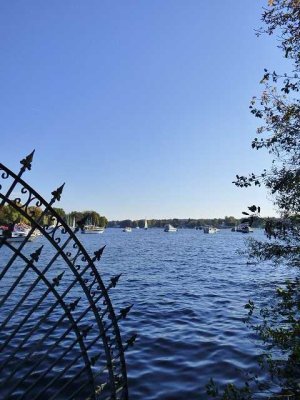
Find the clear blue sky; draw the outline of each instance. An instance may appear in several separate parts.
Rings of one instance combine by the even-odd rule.
[[[259,84],[264,67],[281,68],[284,62],[273,38],[267,37],[257,38],[253,30],[260,26],[261,8],[268,0],[214,0],[123,0],[116,1],[84,0],[15,0],[0,2],[0,123],[1,161],[16,171],[20,159],[35,148],[36,152],[33,168],[27,175],[27,180],[47,198],[52,190],[62,183],[67,182],[61,204],[67,211],[94,209],[112,219],[134,218],[192,217],[196,218],[231,215],[239,217],[248,205],[260,204],[264,215],[274,214],[272,203],[268,201],[264,190],[245,190],[236,188],[231,182],[236,175],[260,170],[270,164],[267,154],[251,150],[250,144],[258,122],[249,112],[249,100],[263,89]]]

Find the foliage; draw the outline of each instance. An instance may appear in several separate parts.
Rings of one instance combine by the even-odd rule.
[[[13,207],[9,205],[5,205],[0,208],[0,225],[6,225],[20,223],[30,224],[28,219],[21,214],[18,210]],[[34,218],[38,218],[41,214],[42,212],[41,208],[33,206],[29,206],[31,207],[28,207],[28,213],[34,217]]]
[[[238,388],[234,386],[236,385],[230,384],[226,385],[224,392],[220,395],[219,389],[213,379],[211,379],[209,383],[206,385],[207,393],[207,394],[213,398],[220,398],[223,400],[252,400],[251,389],[250,385],[247,381],[245,384],[242,388]]]
[[[295,398],[299,398],[300,380],[300,284],[299,279],[300,253],[300,126],[299,72],[300,66],[300,0],[269,0],[269,7],[264,10],[262,17],[265,27],[259,30],[258,35],[265,33],[271,35],[276,33],[279,40],[279,47],[283,50],[284,56],[292,61],[292,72],[280,74],[275,71],[271,72],[265,69],[261,83],[264,89],[260,98],[254,97],[250,105],[251,114],[264,122],[257,130],[257,135],[252,142],[252,148],[257,150],[266,149],[272,158],[272,165],[258,174],[252,173],[247,176],[236,176],[235,184],[240,187],[247,187],[264,185],[269,191],[280,216],[280,219],[267,219],[265,225],[266,241],[251,241],[249,247],[249,256],[259,261],[271,261],[279,266],[284,264],[295,268],[295,280],[285,282],[276,291],[268,306],[260,310],[251,300],[244,306],[248,311],[247,324],[255,330],[265,345],[265,350],[260,359],[260,365],[268,370],[270,378],[268,391],[280,387],[280,394],[294,394]],[[207,389],[211,396],[224,399],[255,398],[255,395],[250,393],[243,397],[244,388],[235,388],[220,395],[218,391],[213,391],[211,384]],[[252,204],[244,214],[251,225],[260,217],[260,208]]]
[[[256,310],[254,302],[250,301],[244,307],[249,310],[246,321],[258,334],[265,344],[266,351],[260,356],[260,363],[262,367],[268,368],[272,381],[282,387],[284,393],[296,393],[299,391],[300,353],[300,345],[299,336],[300,332],[299,305],[300,281],[298,277],[293,281],[286,281],[283,287],[277,288],[273,301],[271,306]],[[259,324],[254,322],[259,320]]]
[[[65,209],[54,207],[53,208],[53,209],[61,218],[65,220],[66,218],[66,214],[64,210]]]
[[[4,205],[6,206],[2,206],[0,210],[0,225],[5,225],[13,223],[25,222],[26,221],[24,217],[22,217],[20,213],[12,207],[9,205]]]
[[[83,211],[81,212],[77,211],[73,211],[65,217],[67,218],[69,224],[71,225],[74,218],[76,222],[80,221],[84,219],[85,219],[86,223],[87,224],[94,225],[102,227],[106,227],[108,222],[108,221],[105,216],[101,216],[100,214],[93,210],[89,210],[91,211]]]
[[[128,220],[124,220],[120,222],[120,227],[123,228],[127,227],[131,227],[133,226],[133,222],[131,220],[127,219]]]
[[[54,211],[64,220],[71,224],[74,217],[76,221],[82,220],[85,217],[88,224],[90,222],[98,226],[105,227],[108,222],[105,216],[101,216],[100,214],[95,211],[88,211],[80,212],[74,211],[67,215],[64,209],[58,208],[53,207]],[[23,216],[18,210],[9,205],[3,205],[0,210],[0,225],[7,225],[13,223],[17,223],[22,222],[30,225],[30,221]],[[35,219],[40,217],[42,213],[42,209],[38,207],[34,206],[28,207],[28,211]],[[51,225],[55,223],[55,219],[51,215],[45,214],[42,223],[45,225]]]
[[[176,218],[164,219],[151,219],[147,220],[149,228],[163,228],[166,224],[170,224],[176,227],[193,229],[198,228],[202,229],[203,225],[209,225],[222,228],[230,228],[240,223],[242,221],[232,216],[229,217],[225,216],[225,218],[193,219],[180,219]],[[144,225],[144,220],[136,220],[124,219],[126,220],[109,221],[108,226],[113,228],[119,227],[123,228],[129,226],[134,228],[138,226],[143,229]],[[255,222],[255,226],[258,227],[263,224],[263,220],[258,220]]]

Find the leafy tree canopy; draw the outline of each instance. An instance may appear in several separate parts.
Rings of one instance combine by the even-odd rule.
[[[250,106],[251,113],[263,122],[257,130],[257,135],[252,142],[252,148],[257,150],[264,149],[272,155],[272,165],[258,174],[252,173],[247,176],[236,176],[235,184],[240,187],[259,186],[264,185],[269,191],[280,216],[279,220],[266,220],[265,231],[269,241],[252,241],[249,247],[249,256],[259,260],[271,260],[280,265],[284,263],[297,268],[300,267],[300,123],[299,75],[300,63],[300,0],[269,0],[268,7],[264,9],[262,16],[264,27],[259,30],[257,34],[276,35],[284,56],[292,61],[292,71],[288,73],[265,69],[261,82],[264,88],[260,97],[253,97]],[[299,272],[294,280],[282,284],[277,290],[270,302],[272,306],[262,309],[257,308],[252,300],[244,306],[248,311],[247,323],[257,332],[266,345],[266,350],[261,358],[261,364],[270,371],[270,386],[264,390],[272,390],[279,385],[282,394],[292,394],[295,398],[299,398],[300,382],[300,308],[299,304],[300,292]],[[239,389],[229,384],[223,393],[219,392],[213,381],[208,384],[208,392],[211,396],[226,399],[255,399],[251,385],[256,383],[255,379],[247,382],[245,387]],[[250,224],[260,216],[260,208],[252,204],[245,213]]]

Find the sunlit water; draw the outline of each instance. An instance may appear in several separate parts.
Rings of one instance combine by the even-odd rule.
[[[221,384],[232,382],[237,384],[242,382],[245,377],[241,370],[254,371],[256,367],[257,345],[255,335],[247,329],[243,321],[246,315],[244,304],[250,299],[266,303],[271,290],[282,280],[282,271],[267,265],[261,266],[247,263],[247,258],[239,253],[245,249],[245,243],[248,237],[263,238],[263,230],[258,230],[249,236],[227,230],[223,230],[215,234],[203,234],[203,231],[182,229],[175,233],[166,233],[159,229],[135,230],[128,234],[117,229],[109,229],[99,238],[84,238],[87,246],[100,242],[107,245],[100,265],[104,273],[122,273],[122,278],[118,288],[110,294],[116,305],[122,301],[135,304],[127,321],[122,323],[122,334],[134,331],[138,333],[138,339],[134,347],[127,355],[127,361],[131,399],[207,399],[205,386],[211,377]]]
[[[255,371],[258,351],[256,337],[245,325],[243,321],[247,313],[243,306],[250,298],[261,303],[267,302],[271,291],[278,283],[283,281],[283,271],[268,265],[261,266],[247,263],[247,258],[239,253],[245,249],[245,241],[249,236],[227,230],[223,230],[215,234],[203,234],[203,231],[182,229],[175,233],[165,233],[162,229],[134,230],[130,233],[125,233],[120,229],[107,229],[103,235],[79,235],[90,255],[105,243],[106,248],[98,268],[105,282],[109,282],[109,277],[122,273],[120,283],[110,293],[117,314],[123,305],[134,304],[128,318],[120,324],[121,332],[125,340],[134,332],[138,334],[138,338],[134,346],[126,354],[129,383],[130,399],[137,400],[206,399],[205,386],[211,377],[222,385],[230,382],[240,384],[245,377],[243,371]],[[42,237],[27,245],[35,249],[41,244],[45,244],[45,251],[53,251]],[[250,237],[263,238],[263,232],[258,230]]]

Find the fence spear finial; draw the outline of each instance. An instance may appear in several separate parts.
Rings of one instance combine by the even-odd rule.
[[[92,260],[95,261],[99,261],[106,246],[105,244],[103,247],[102,247],[98,250],[94,252],[94,256]]]
[[[22,166],[21,170],[23,173],[26,169],[31,170],[31,166],[33,158],[33,156],[35,152],[35,150],[32,151],[32,152],[23,159],[20,162],[20,163]]]
[[[53,196],[52,200],[55,201],[60,201],[62,192],[65,184],[64,182],[63,184],[51,193]]]
[[[30,254],[31,257],[33,261],[37,262],[39,259],[39,257],[43,248],[43,245],[39,247],[34,253]]]

